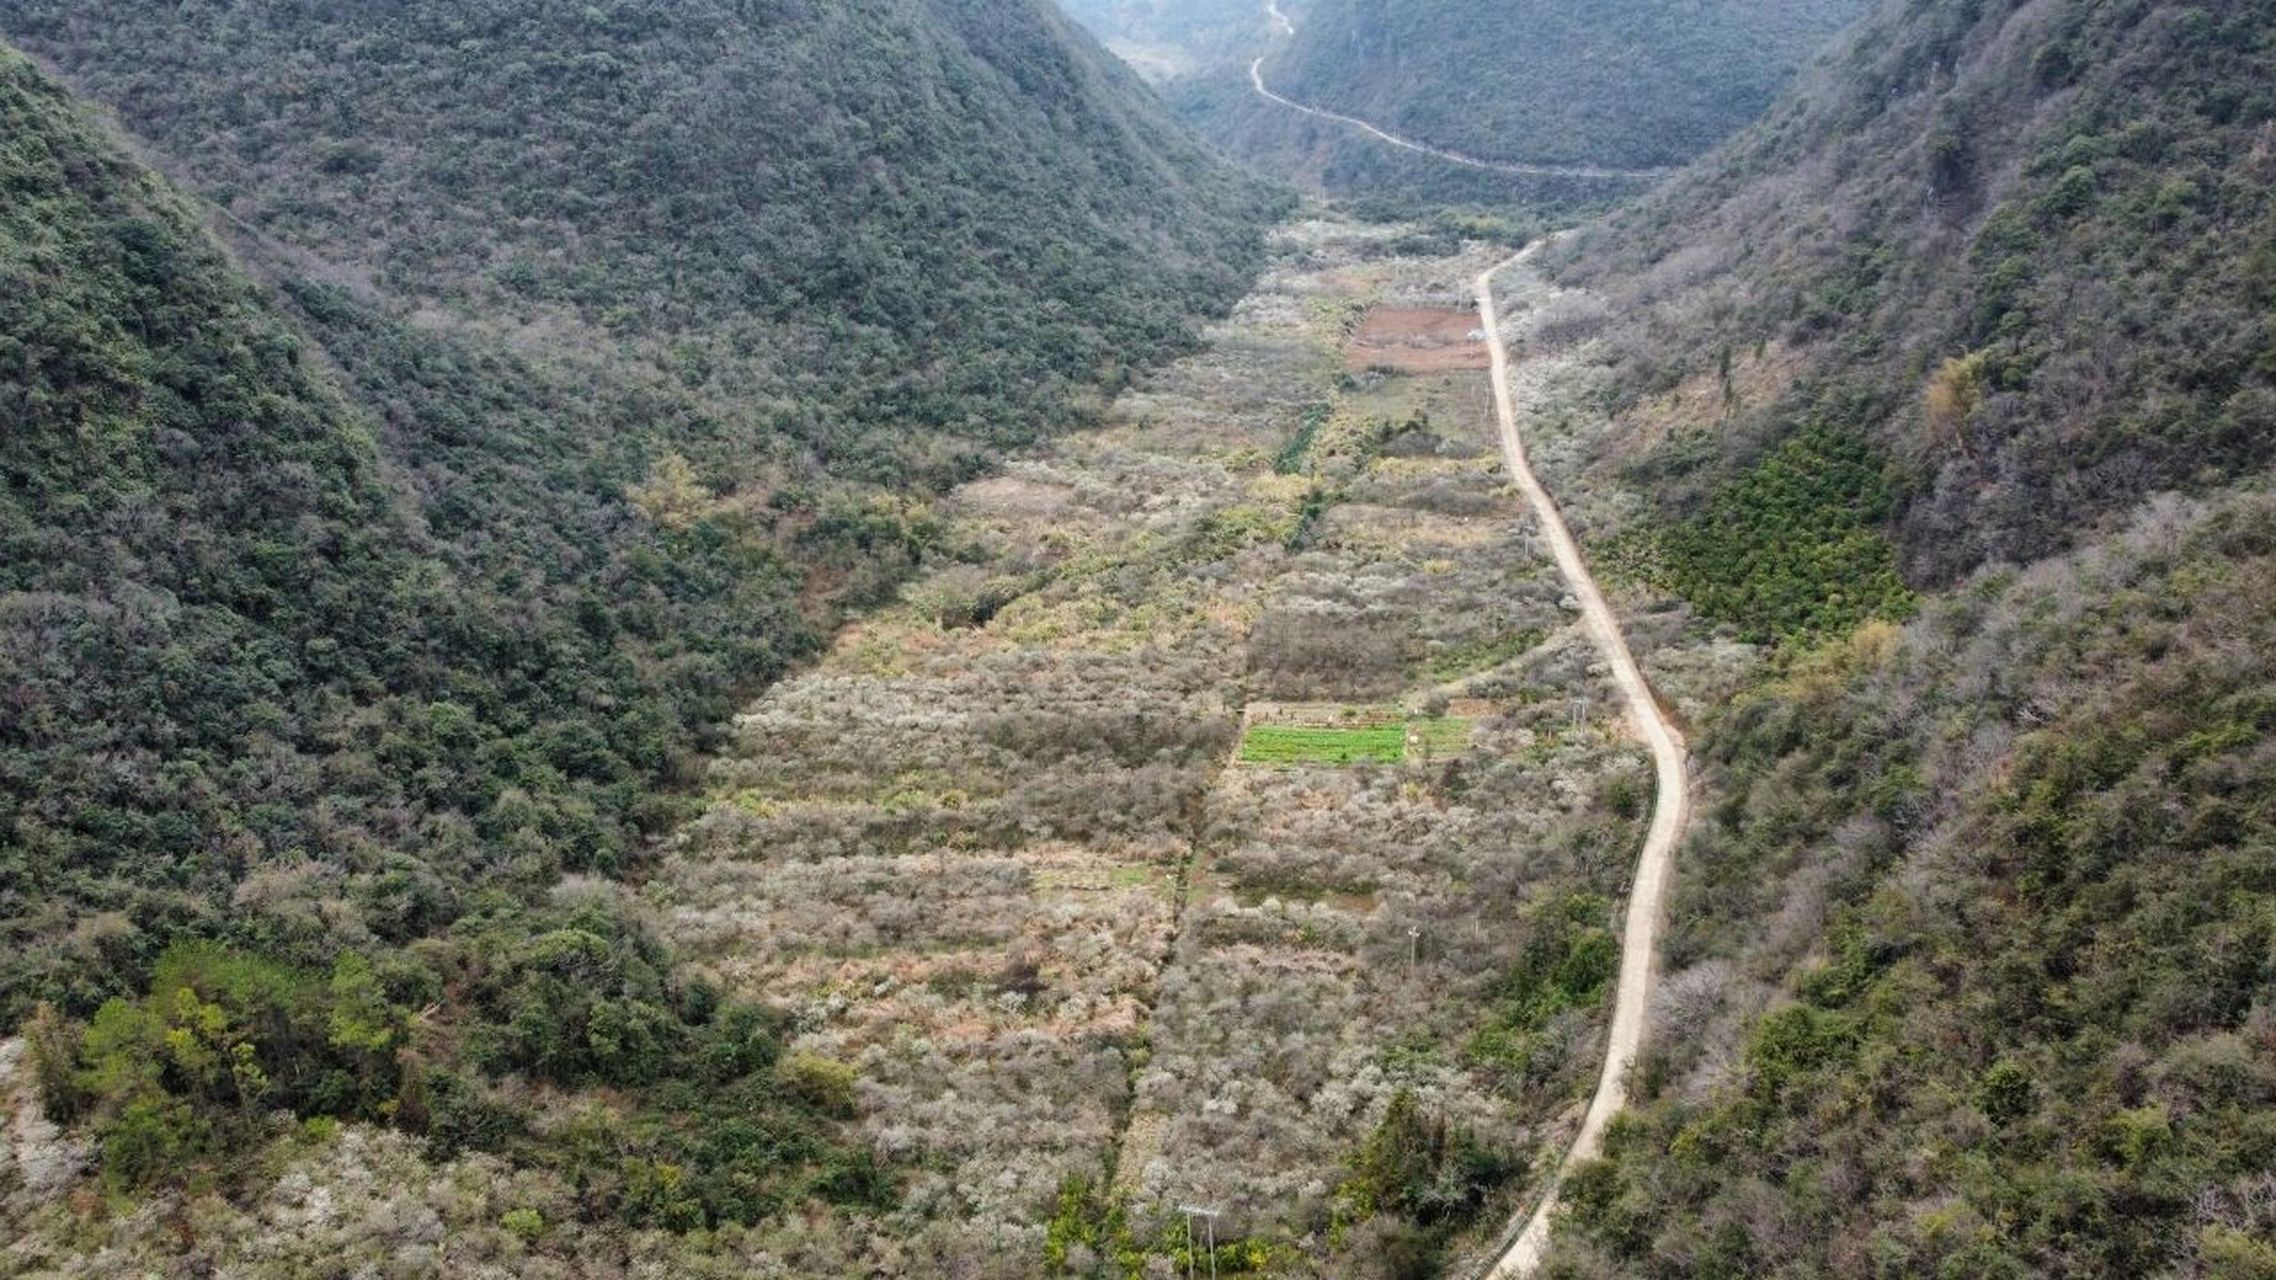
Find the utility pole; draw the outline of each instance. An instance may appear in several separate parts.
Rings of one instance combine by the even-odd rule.
[[[1411,971],[1417,968],[1419,959],[1419,941],[1422,931],[1420,925],[1410,925],[1407,932],[1410,944],[1409,966]]]
[[[1218,1272],[1215,1255],[1214,1224],[1220,1213],[1218,1209],[1189,1205],[1179,1205],[1179,1211],[1185,1216],[1188,1257],[1188,1280],[1198,1280],[1194,1258],[1194,1221],[1198,1218],[1203,1220],[1206,1241],[1205,1245],[1209,1258],[1208,1274],[1211,1280],[1216,1280]]]

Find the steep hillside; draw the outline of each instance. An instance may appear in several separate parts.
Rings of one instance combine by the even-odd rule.
[[[460,468],[452,430],[474,433],[508,466],[545,466],[515,421],[438,423],[428,474],[482,485],[467,514],[499,517],[486,536],[529,544],[476,553],[446,540],[318,356],[210,242],[191,209],[127,158],[19,55],[0,52],[0,266],[7,436],[0,449],[0,661],[9,713],[0,725],[0,848],[9,1024],[35,999],[30,1053],[49,1115],[99,1140],[101,1175],[115,1192],[232,1186],[276,1128],[271,1113],[390,1122],[447,1150],[469,1145],[594,1182],[594,1213],[651,1221],[630,1176],[531,1132],[529,1103],[492,1095],[488,1078],[619,1089],[629,1156],[695,1169],[700,1216],[745,1220],[834,1167],[826,1111],[774,1091],[772,1017],[677,982],[640,926],[601,896],[548,899],[562,872],[614,870],[657,808],[642,793],[719,716],[735,680],[768,676],[812,641],[790,598],[797,579],[742,528],[710,520],[677,531],[616,517],[571,483]],[[688,1125],[715,1104],[748,1109],[785,1135],[779,1159],[690,1147]],[[542,385],[499,376],[491,386],[545,403]],[[689,1085],[718,1091],[716,1104],[666,1100]],[[581,588],[544,586],[549,571],[581,575]]]
[[[344,284],[427,323],[467,325],[531,351],[637,363],[738,414],[754,416],[842,469],[943,474],[972,457],[976,441],[1014,439],[1066,418],[1066,390],[1178,345],[1189,308],[1223,304],[1238,293],[1256,198],[1238,179],[1204,159],[1160,114],[1132,76],[1040,0],[866,0],[859,4],[741,3],[552,5],[520,0],[357,7],[247,0],[190,8],[140,0],[107,8],[101,22],[58,0],[5,0],[0,32],[58,65],[187,180],[257,234],[308,255],[301,273]]]
[[[1524,333],[1532,360],[1555,363],[1561,404],[1540,426],[1590,543],[1627,578],[1632,613],[1758,648],[1756,674],[1730,678],[1694,727],[1703,817],[1681,860],[1642,1104],[1570,1185],[1551,1276],[1885,1275],[2243,1276],[2269,1274],[2276,939],[2269,616],[2276,616],[2268,474],[2276,437],[2276,6],[1891,0],[1763,122],[1655,196],[1543,255],[1563,291]],[[1696,686],[1671,644],[1650,660],[1662,680]]]
[[[1448,149],[1489,159],[1631,168],[1665,167],[1689,159],[1755,117],[1780,93],[1803,63],[1862,11],[1862,0],[1692,0],[1677,4],[1643,0],[1578,5],[1565,0],[1508,0],[1486,5],[1439,0],[1318,0],[1305,14],[1291,43],[1268,63],[1273,83],[1295,98],[1361,117]]]
[[[351,1144],[392,1195],[432,1178],[514,1178],[546,1206],[499,1239],[546,1239],[605,1271],[631,1231],[760,1223],[797,1204],[875,1207],[894,1194],[869,1157],[838,1145],[854,1082],[846,1067],[781,1055],[780,1017],[684,977],[610,878],[641,865],[738,701],[811,649],[836,605],[871,598],[936,546],[930,497],[1013,441],[1081,420],[1096,389],[1187,342],[1193,320],[1236,294],[1257,250],[1255,193],[1179,139],[1126,72],[1040,7],[912,2],[849,6],[474,6],[118,5],[95,24],[50,5],[0,4],[0,21],[109,102],[150,154],[228,212],[177,195],[26,58],[0,61],[0,901],[0,1021],[31,1033],[0,1074],[0,1109],[16,1112],[19,1064],[68,1133],[32,1167],[13,1141],[0,1180],[11,1245],[0,1270],[84,1274],[65,1200],[91,1163],[112,1191],[210,1207],[340,1120],[376,1122]]]
[[[1755,1275],[1781,1264],[1797,1275],[2259,1276],[2276,1260],[2266,1178],[2276,1153],[2276,1028],[2273,1024],[2276,772],[2269,766],[2275,702],[2276,513],[2263,486],[2247,496],[2152,505],[2122,537],[1931,602],[1903,629],[1875,625],[1738,699],[1702,744],[1712,816],[1687,849],[1644,1108],[1615,1132],[1606,1160],[1574,1175],[1558,1263],[1543,1274],[1564,1277]]]
[[[1484,5],[1435,0],[1323,0],[1288,10],[1296,20],[1263,65],[1273,90],[1301,103],[1369,121],[1405,138],[1486,161],[1646,170],[1678,166],[1753,119],[1789,84],[1798,69],[1864,9],[1864,0],[1776,0],[1775,4],[1695,0],[1675,5],[1634,0],[1580,6],[1564,0],[1510,0]],[[1311,118],[1255,96],[1244,64],[1194,76],[1171,90],[1182,112],[1234,154],[1341,195],[1414,204],[1417,200],[1567,210],[1599,207],[1639,187],[1502,175],[1398,151],[1338,123]]]
[[[10,388],[40,410],[12,432],[21,590],[93,596],[140,578],[171,596],[212,586],[233,619],[289,626],[288,663],[242,684],[189,677],[258,659],[222,645],[161,689],[138,674],[165,646],[121,642],[110,658],[45,646],[11,731],[61,734],[16,772],[9,798],[38,821],[7,844],[50,846],[42,874],[168,885],[173,925],[196,920],[263,858],[422,845],[421,860],[506,865],[494,842],[532,831],[526,879],[619,866],[670,808],[644,794],[810,635],[791,604],[803,576],[807,604],[922,552],[923,490],[867,493],[850,480],[938,480],[968,469],[990,445],[1072,420],[1075,390],[1182,342],[1190,308],[1224,302],[1249,258],[1248,191],[1175,138],[1098,51],[1040,10],[940,3],[695,9],[675,19],[589,7],[567,20],[545,5],[118,7],[95,25],[33,3],[0,6],[0,18],[104,91],[162,155],[235,210],[229,222],[296,312],[256,344],[367,440],[360,500],[396,517],[440,573],[368,566],[321,540],[381,525],[311,494],[271,504],[241,489],[309,479],[260,470],[258,448],[166,454],[163,479],[137,478],[126,461],[56,453],[67,430],[126,451],[171,447],[153,425],[219,403],[232,369],[121,351],[110,333],[157,345],[134,274],[22,291],[10,323],[73,334],[123,363],[110,375],[32,370]],[[485,732],[413,726],[400,766],[340,784],[384,792],[417,775],[426,794],[342,812],[285,803],[248,829],[235,810],[265,785],[226,768],[156,783],[99,737],[144,734],[171,690],[256,708],[275,723],[189,716],[193,737],[236,761],[280,734],[377,751],[390,723],[363,704],[415,690],[536,742],[509,750]],[[48,255],[93,267],[144,245],[96,218]],[[237,540],[210,550],[122,497],[178,485],[181,526],[213,521]],[[88,1000],[138,968],[63,964],[87,989],[5,983],[10,1011],[32,995]],[[76,153],[110,155],[19,63],[10,75]],[[11,206],[20,254],[68,233],[40,204]],[[538,809],[476,829],[418,833],[427,810],[479,819],[504,799]],[[218,282],[228,270],[176,205],[167,262],[194,250]],[[29,130],[11,138],[35,172],[62,147]],[[134,518],[158,564],[96,523]],[[330,615],[395,602],[416,625]],[[348,641],[392,646],[385,662],[333,654]],[[69,911],[29,928],[39,938],[71,932]],[[132,902],[92,888],[53,900]],[[179,384],[161,400],[144,383],[162,371]],[[339,787],[311,778],[296,793],[332,797]],[[31,947],[12,966],[55,964]]]
[[[1643,399],[1775,348],[1807,371],[1796,391],[1772,404],[1735,406],[1732,430],[1696,433],[1653,463],[1679,479],[1717,455],[1739,462],[1808,421],[1823,421],[1884,451],[1904,568],[1918,581],[1944,581],[1986,561],[2032,559],[2093,529],[2095,519],[2162,487],[2216,484],[2276,457],[2276,367],[2266,315],[2276,295],[2276,205],[2269,7],[2126,3],[1950,5],[1887,6],[1804,87],[1721,156],[1563,250],[1566,280],[1600,287],[1623,323],[1612,344],[1621,396]]]
[[[1263,6],[1250,0],[1058,0],[1061,5],[1113,51],[1151,80],[1166,81],[1245,60],[1262,51],[1278,31]],[[1300,10],[1297,0],[1291,0],[1290,11]]]

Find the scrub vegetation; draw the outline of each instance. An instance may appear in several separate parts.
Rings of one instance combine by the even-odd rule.
[[[1409,139],[1481,160],[1639,170],[1672,169],[1703,153],[1761,114],[1841,31],[1870,7],[1866,0],[1719,0],[1674,4],[1645,0],[1504,0],[1486,5],[1445,0],[1317,0],[1307,6],[1283,5],[1295,17],[1296,35],[1255,46],[1271,89],[1298,102],[1366,121]],[[1519,176],[1467,167],[1383,144],[1346,124],[1312,118],[1254,94],[1247,55],[1175,79],[1164,89],[1184,117],[1231,153],[1270,171],[1355,203],[1415,218],[1450,206],[1475,208],[1503,218],[1520,210],[1565,223],[1640,195],[1651,182]]]
[[[865,1216],[898,1202],[901,1179],[856,1132],[852,1069],[787,1047],[792,1022],[688,969],[619,881],[643,877],[738,704],[819,645],[838,608],[881,596],[935,549],[937,493],[1003,444],[1080,423],[1128,367],[1188,346],[1201,312],[1231,304],[1256,261],[1256,192],[1181,140],[1116,67],[1037,7],[907,3],[805,9],[492,6],[115,5],[99,23],[29,2],[0,6],[0,29],[59,65],[190,186],[180,193],[25,56],[0,52],[0,754],[0,1020],[27,1033],[9,1047],[6,1272],[88,1275],[202,1265],[277,1276],[435,1255],[437,1248],[537,1275],[566,1257],[604,1271],[805,1212]],[[800,95],[831,94],[828,129],[767,129]],[[851,278],[877,286],[873,313],[838,306]],[[1043,257],[1004,257],[987,246],[1010,226]],[[697,91],[722,75],[772,104]],[[1077,227],[1058,217],[1078,189],[1096,216]],[[502,1191],[434,1208],[469,1179]],[[960,212],[936,202],[959,189],[988,195]],[[923,140],[864,132],[888,117]]]
[[[1621,0],[1584,6],[1532,0],[1480,5],[1441,0],[1313,0],[1290,44],[1270,61],[1274,86],[1293,97],[1459,153],[1494,160],[1644,169],[1679,165],[1753,120],[1784,90],[1799,69],[1865,9],[1865,0],[1713,0],[1684,4]]]
[[[1606,188],[1482,177],[1263,115],[1245,85],[1189,79],[1174,94],[1251,153],[1376,207],[1298,215],[1188,141],[1145,86],[1036,0],[318,3],[0,0],[0,111],[0,1224],[6,1275],[887,1276],[1407,1280],[1474,1273],[1568,1146],[1596,1079],[1653,777],[1590,635],[1504,465],[1469,323],[1472,281],[1552,212],[1602,207]],[[1275,63],[1303,95],[1478,154],[1644,166],[1707,158],[1497,277],[1524,437],[1691,753],[1693,795],[1631,1107],[1565,1184],[1544,1278],[2060,1276],[2232,1280],[2276,1275],[2276,327],[2276,0],[1884,0],[1744,129],[1848,5],[1609,5],[1586,32],[1541,6],[1317,0]],[[1131,2],[1093,20],[1192,24],[1199,11]]]
[[[1571,1183],[1546,1276],[2005,1275],[2232,1277],[2267,1271],[2271,964],[2265,786],[2269,671],[2269,299],[2272,19],[2267,4],[1886,4],[1781,107],[1664,191],[1543,252],[1544,278],[1512,284],[1542,305],[1512,324],[1543,402],[1537,451],[1640,619],[1688,610],[1681,627],[1636,626],[1647,667],[1687,707],[1702,803],[1680,860],[1639,1104]],[[1702,668],[1699,653],[1759,645],[1760,666]]]
[[[1525,1000],[1535,937],[1589,913],[1607,930],[1641,820],[1642,756],[1609,721],[1574,722],[1575,695],[1610,700],[1489,447],[1486,387],[1475,371],[1400,379],[1344,373],[1349,298],[1429,298],[1458,290],[1480,256],[1408,261],[1379,255],[1394,231],[1314,223],[1284,234],[1275,271],[1201,354],[1139,381],[1101,431],[1059,442],[960,492],[942,510],[948,561],[840,638],[816,669],[778,685],[738,725],[742,743],[713,769],[713,808],[685,832],[651,895],[676,937],[723,988],[795,1010],[792,1048],[855,1067],[863,1133],[891,1168],[907,1171],[902,1201],[877,1225],[848,1218],[813,1269],[837,1274],[905,1256],[919,1274],[1140,1276],[1190,1261],[1178,1204],[1216,1203],[1220,1274],[1356,1276],[1459,1249],[1525,1189],[1536,1140],[1554,1131],[1589,1078],[1604,990],[1572,990],[1527,1023],[1525,1061],[1472,1054],[1496,999]],[[1299,475],[1275,464],[1296,437],[1312,441]],[[1229,767],[1263,743],[1281,758],[1268,767]]]
[[[1973,3],[1884,6],[1786,102],[1708,163],[1548,256],[1563,284],[1593,287],[1617,322],[1602,336],[1608,401],[1628,413],[1699,387],[1714,404],[1648,453],[1620,450],[1662,510],[1687,514],[1778,459],[1790,440],[1848,434],[1841,456],[1876,458],[1882,476],[1859,491],[1866,520],[1889,527],[1908,583],[1949,584],[1985,563],[2029,562],[2093,534],[2158,490],[2215,488],[2276,459],[2276,365],[2267,324],[2276,218],[2267,128],[2276,111],[2268,5]],[[1780,375],[1750,395],[1739,384],[1764,364]],[[1811,501],[1823,509],[1847,497],[1830,491]]]
[[[2276,1071],[2271,1069],[2271,832],[2269,597],[2276,507],[2258,490],[2213,500],[2154,502],[2114,539],[2022,570],[1987,571],[1904,627],[1869,626],[1739,700],[1703,745],[1712,811],[1686,853],[1645,1105],[1574,1184],[1560,1276],[1747,1274],[1782,1265],[1824,1275],[1916,1274],[2252,1276],[2266,1262]]]

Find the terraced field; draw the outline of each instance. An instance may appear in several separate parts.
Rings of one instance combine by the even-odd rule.
[[[884,1221],[820,1220],[769,1250],[795,1273],[1024,1277],[1114,1257],[1133,1274],[1184,1260],[1180,1203],[1220,1207],[1220,1274],[1349,1275],[1372,1236],[1349,1230],[1352,1159],[1399,1104],[1491,1136],[1512,1179],[1480,1187],[1482,1223],[1517,1201],[1535,1134],[1567,1118],[1594,1061],[1595,1009],[1570,1008],[1525,1029],[1527,1074],[1469,1056],[1527,953],[1536,903],[1617,898],[1636,824],[1613,800],[1643,779],[1641,754],[1609,723],[1575,724],[1571,702],[1611,697],[1495,457],[1486,385],[1471,370],[1393,378],[1346,375],[1344,317],[1369,304],[1442,306],[1493,252],[1420,262],[1381,251],[1397,230],[1308,223],[1285,234],[1275,275],[1198,354],[1122,397],[1106,429],[1052,446],[961,492],[943,511],[940,566],[743,717],[740,748],[715,766],[711,811],[683,835],[648,898],[719,981],[797,1010],[797,1053],[852,1067],[868,1139],[906,1190]]]

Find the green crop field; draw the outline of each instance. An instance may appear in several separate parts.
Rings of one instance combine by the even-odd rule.
[[[1241,756],[1243,763],[1284,764],[1400,763],[1405,757],[1405,726],[1398,723],[1350,728],[1281,725],[1258,725],[1250,728],[1244,739]]]
[[[1267,765],[1344,764],[1367,763],[1396,764],[1406,760],[1410,733],[1415,734],[1425,760],[1458,754],[1467,743],[1471,722],[1452,718],[1371,724],[1344,727],[1278,724],[1251,725],[1244,737],[1240,755],[1241,763]]]

